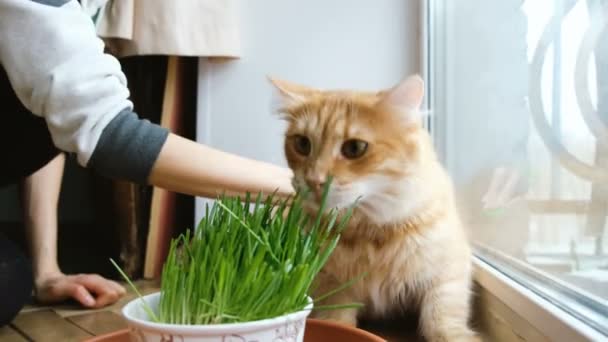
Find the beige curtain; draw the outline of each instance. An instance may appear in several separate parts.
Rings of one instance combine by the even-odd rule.
[[[240,44],[236,0],[110,0],[101,9],[97,22],[97,34],[104,39],[110,52],[120,57],[135,55],[149,55],[153,54],[187,56],[240,57]]]

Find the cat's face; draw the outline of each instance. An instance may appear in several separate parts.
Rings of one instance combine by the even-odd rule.
[[[272,79],[281,96],[281,110],[288,124],[284,146],[288,164],[294,172],[294,186],[298,189],[307,188],[313,194],[308,204],[314,208],[320,199],[324,184],[331,175],[333,179],[328,198],[328,205],[332,207],[345,208],[359,198],[359,207],[373,215],[379,215],[397,201],[407,185],[404,181],[416,173],[420,152],[419,135],[422,129],[418,113],[423,94],[423,81],[414,75],[392,89],[373,93],[342,91],[322,91]]]

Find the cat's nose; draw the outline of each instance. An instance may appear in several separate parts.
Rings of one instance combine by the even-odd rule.
[[[318,201],[319,200],[320,200],[322,196],[324,187],[325,185],[325,178],[323,177],[310,177],[306,180],[309,187],[313,192]]]

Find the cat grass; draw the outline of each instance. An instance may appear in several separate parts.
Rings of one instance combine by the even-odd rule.
[[[299,193],[289,199],[277,200],[275,194],[264,199],[259,193],[253,202],[250,193],[243,199],[236,197],[220,197],[211,207],[207,206],[205,215],[194,232],[189,231],[172,240],[167,259],[162,269],[160,302],[156,313],[142,300],[144,307],[152,321],[163,323],[199,325],[246,322],[275,317],[303,310],[310,302],[310,295],[315,277],[323,267],[338,243],[341,232],[352,214],[352,206],[341,216],[335,209],[325,213],[329,185],[327,181],[319,210],[315,217],[305,213],[302,202],[306,194]],[[318,302],[352,284],[355,279],[326,294],[313,300]],[[361,306],[356,304],[323,307],[315,305],[315,310]],[[119,267],[114,264],[140,297],[139,293]]]

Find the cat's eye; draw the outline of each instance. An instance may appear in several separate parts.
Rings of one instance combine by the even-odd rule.
[[[310,154],[312,145],[310,140],[308,137],[301,135],[296,135],[293,137],[294,147],[296,151],[296,152],[300,154],[300,155],[307,156]]]
[[[367,150],[368,146],[367,142],[357,139],[351,139],[344,142],[341,148],[341,152],[344,157],[348,159],[355,159],[359,158],[364,155]]]

